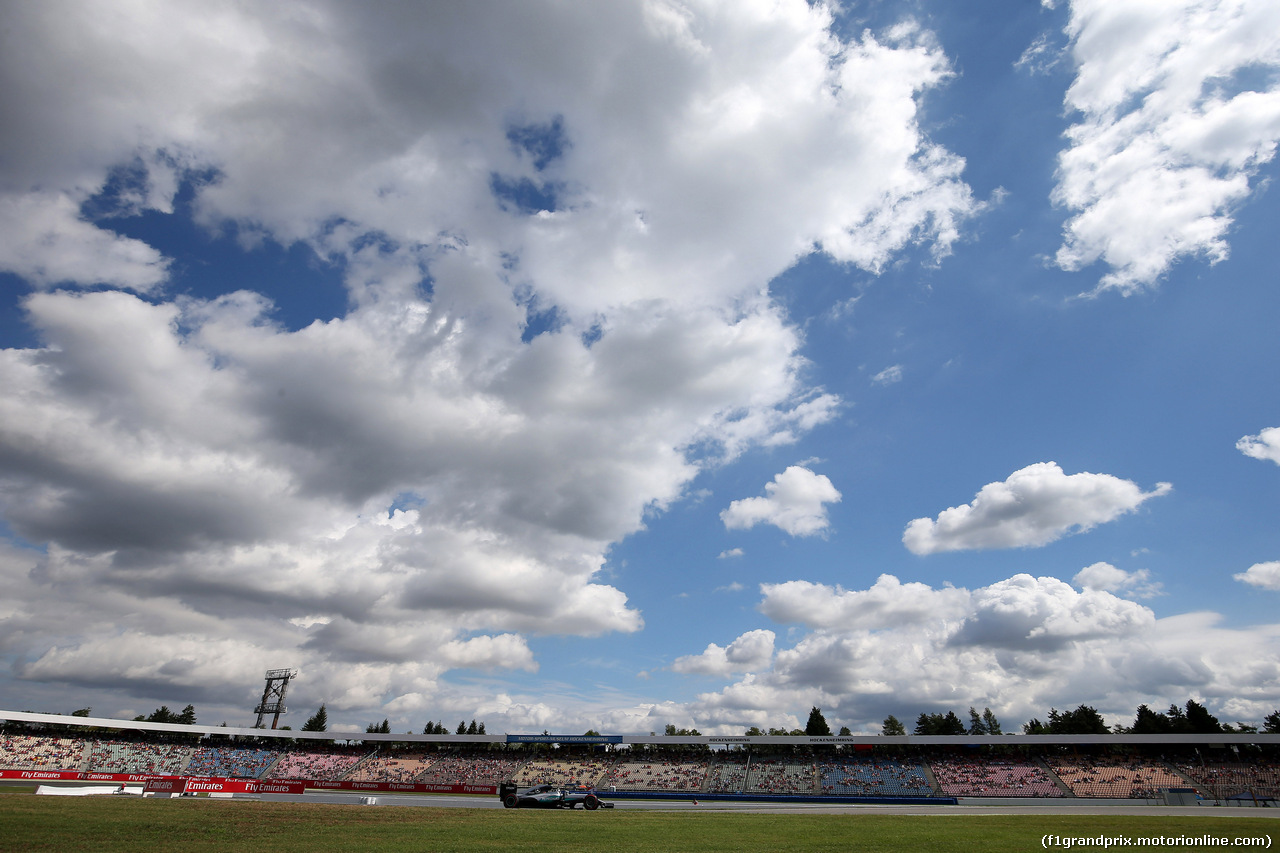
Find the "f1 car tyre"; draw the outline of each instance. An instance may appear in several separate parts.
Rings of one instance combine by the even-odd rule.
[[[517,796],[513,794],[508,794],[503,800],[503,804],[504,808],[518,808],[518,800]]]
[[[586,810],[594,810],[598,808],[600,804],[599,798],[592,794],[588,794],[584,799],[583,805]]]

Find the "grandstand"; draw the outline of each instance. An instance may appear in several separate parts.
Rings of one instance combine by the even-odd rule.
[[[280,757],[280,753],[266,749],[249,749],[229,747],[198,747],[193,751],[186,767],[180,772],[195,776],[213,776],[247,778],[260,778]]]
[[[1102,798],[1155,798],[1160,791],[1168,788],[1191,787],[1192,783],[1168,766],[1140,758],[1089,758],[1078,757],[1068,759],[1058,758],[1050,759],[1049,766],[1075,797]]]
[[[51,738],[21,735],[0,735],[0,769],[29,770],[84,769],[86,741],[69,738]]]
[[[92,772],[173,775],[182,773],[190,763],[194,750],[191,746],[168,744],[155,744],[106,740],[90,741],[88,764],[85,769]]]
[[[594,758],[583,757],[567,759],[534,759],[522,765],[512,778],[519,786],[529,786],[541,784],[548,784],[567,787],[594,786],[606,775],[610,762]]]
[[[613,766],[599,786],[621,791],[646,791],[650,792],[671,791],[701,792],[706,789],[709,766],[707,761],[678,761],[654,759],[641,761],[620,761]]]
[[[431,766],[433,758],[420,754],[387,755],[373,754],[361,761],[345,778],[350,781],[400,783],[408,783],[416,781],[417,777]]]
[[[457,788],[459,793],[493,792],[503,780],[522,785],[592,786],[624,793],[685,796],[896,798],[1025,798],[1163,800],[1167,790],[1194,788],[1204,800],[1249,805],[1272,805],[1280,792],[1280,735],[1267,733],[1155,736],[850,737],[814,738],[767,736],[755,738],[567,736],[332,734],[299,733],[65,717],[0,711],[0,718],[9,720],[0,731],[0,774],[71,774],[70,780],[113,774],[218,776],[251,779],[291,779],[314,783],[311,787],[375,789],[379,785],[413,785],[424,791]]]
[[[929,797],[936,793],[923,765],[887,757],[866,757],[862,758],[847,758],[834,762],[823,763],[820,767],[822,794],[838,796],[897,797]]]
[[[341,754],[329,752],[290,752],[283,755],[270,769],[264,778],[279,779],[323,780],[335,781],[341,779],[360,761],[368,755],[365,750],[357,754],[353,753]]]
[[[491,757],[482,753],[465,755],[456,753],[436,758],[427,770],[416,781],[429,784],[484,785],[498,786],[503,781],[514,778],[523,760]]]
[[[735,752],[712,758],[709,769],[705,791],[709,793],[725,794],[746,792],[749,753]]]
[[[1067,793],[1051,778],[1050,771],[1038,762],[1009,760],[988,757],[983,759],[938,758],[929,760],[928,765],[944,795],[961,797],[1062,797]]]
[[[818,793],[819,774],[815,763],[811,761],[797,763],[784,758],[763,757],[754,759],[750,765],[744,793],[766,794],[814,795]]]
[[[1205,798],[1217,800],[1244,799],[1274,800],[1280,799],[1280,766],[1259,762],[1248,763],[1235,760],[1231,761],[1186,761],[1175,764],[1175,769],[1191,781]]]

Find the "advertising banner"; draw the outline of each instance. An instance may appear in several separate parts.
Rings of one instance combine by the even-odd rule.
[[[80,775],[80,780],[85,781],[128,782],[136,783],[140,782],[144,783],[149,780],[155,778],[159,778],[161,774],[139,774],[119,773],[97,772],[85,772]]]
[[[74,781],[80,779],[82,774],[78,771],[54,770],[50,771],[36,770],[0,770],[0,779],[25,779],[47,781],[52,780],[56,781],[63,780]]]
[[[253,782],[255,789],[252,793],[289,794],[305,794],[306,783],[299,781],[268,780]]]
[[[301,794],[307,789],[390,792],[435,793],[497,795],[497,787],[492,785],[314,780],[270,780],[234,779],[219,777],[187,777],[121,773],[89,772],[70,770],[0,770],[0,779],[26,779],[38,781],[82,781],[124,783],[145,783],[147,792],[180,793],[274,793]],[[185,787],[179,786],[178,782],[186,782]]]
[[[310,789],[361,791],[390,792],[433,793],[496,795],[499,789],[493,785],[385,782],[314,780],[271,780],[275,782],[294,784]]]
[[[152,777],[145,782],[144,794],[180,795],[186,792],[189,779],[182,777]]]

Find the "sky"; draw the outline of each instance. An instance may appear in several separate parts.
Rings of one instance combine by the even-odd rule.
[[[876,733],[885,717],[990,708],[1006,729],[1087,703],[1112,724],[1131,723],[1136,707],[1200,701],[1225,722],[1256,723],[1280,706],[1280,292],[1276,270],[1280,120],[1280,6],[1270,0],[660,0],[401,3],[5,0],[0,60],[0,708],[123,717],[194,703],[201,723],[252,724],[267,669],[296,668],[283,723],[297,727],[323,702],[334,730],[357,731],[386,717],[396,733],[478,719],[489,732],[660,733],[667,724],[713,734],[802,726],[815,705],[834,728]]]

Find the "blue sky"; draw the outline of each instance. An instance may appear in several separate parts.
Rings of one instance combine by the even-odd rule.
[[[1262,0],[844,3],[643,2],[404,8],[336,3],[100,7],[69,2],[8,7],[0,63],[7,87],[0,175],[0,440],[1,706],[130,715],[194,702],[203,719],[248,720],[265,669],[298,667],[290,704],[356,730],[387,716],[396,731],[477,718],[491,731],[660,731],[668,723],[712,733],[802,724],[814,704],[835,724],[873,733],[885,716],[990,707],[1007,727],[1083,701],[1123,724],[1138,706],[1201,701],[1224,720],[1256,722],[1280,705],[1280,539],[1273,520],[1280,497],[1274,156],[1280,130],[1280,12]]]

